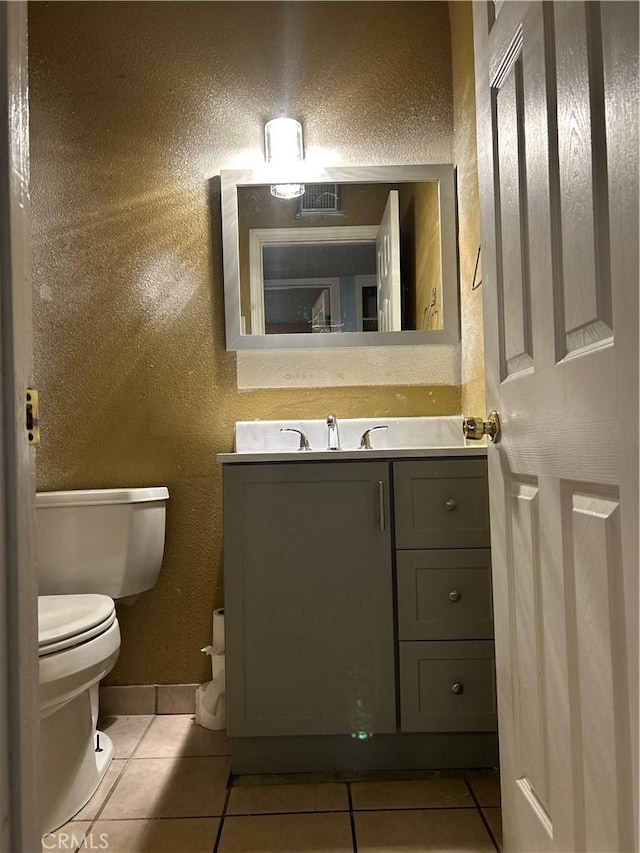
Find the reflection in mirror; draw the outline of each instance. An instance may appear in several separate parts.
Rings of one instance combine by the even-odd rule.
[[[438,182],[427,181],[398,184],[306,184],[303,197],[290,200],[273,198],[269,185],[238,187],[241,306],[245,334],[294,334],[442,329],[440,217]]]
[[[434,341],[451,342],[458,337],[457,284],[452,166],[429,167],[391,167],[321,170],[335,180],[305,181],[305,194],[295,199],[277,199],[270,193],[270,182],[253,177],[239,181],[239,173],[223,173],[223,223],[228,348],[392,344],[399,333],[418,333]],[[419,343],[405,336],[396,342]],[[229,323],[237,324],[235,334],[230,334]]]

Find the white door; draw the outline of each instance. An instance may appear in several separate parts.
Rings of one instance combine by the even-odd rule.
[[[330,291],[327,289],[323,289],[320,295],[313,305],[311,313],[311,322],[312,332],[330,332],[332,319],[330,303]]]
[[[399,194],[397,190],[391,190],[379,228],[376,241],[377,257],[378,319],[378,331],[401,331],[401,295],[400,260]]]
[[[29,220],[29,190],[27,68],[27,8],[25,3],[4,3],[0,5],[0,133],[0,361],[2,376],[0,403],[0,637],[0,851],[29,851],[41,849],[37,793],[39,760],[38,741],[39,715],[37,621],[37,584],[33,553],[34,448],[29,446],[26,433],[25,392],[31,381],[32,355]]]
[[[483,241],[486,356],[488,406],[501,413],[502,441],[489,448],[489,463],[503,819],[506,851],[591,851],[601,853],[637,850],[638,498],[638,79],[638,4],[629,2],[489,3],[474,3],[479,168]]]

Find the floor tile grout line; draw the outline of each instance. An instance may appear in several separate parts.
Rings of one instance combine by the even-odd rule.
[[[158,715],[141,715],[149,716],[149,720],[139,736],[129,756],[118,757],[114,756],[113,760],[123,761],[123,767],[108,791],[101,805],[98,809],[95,816],[91,818],[79,818],[75,814],[67,824],[77,820],[88,823],[87,829],[83,833],[83,841],[81,847],[85,845],[85,839],[90,838],[97,823],[102,819],[102,815],[115,790],[132,762],[143,740],[152,726]],[[209,820],[214,819],[218,815],[194,815],[196,816],[162,817],[108,818],[106,820],[170,820],[179,819],[191,820],[198,819]],[[229,755],[198,756],[192,757],[210,757],[229,758]],[[64,826],[51,833],[44,833],[42,837],[59,832]],[[136,716],[138,715],[105,715],[111,717]],[[229,796],[228,790],[224,806],[226,810]],[[230,784],[228,779],[227,788]],[[175,756],[176,758],[185,756]],[[219,828],[220,829],[222,823],[222,819]]]
[[[134,757],[146,735],[147,735],[153,724],[157,720],[157,715],[153,715],[150,719],[147,725],[142,734],[135,745],[127,759],[127,761],[131,761]]]
[[[328,809],[296,809],[285,811],[252,811],[233,813],[227,813],[226,817],[234,818],[239,817],[265,817],[276,816],[299,815],[328,814],[345,814],[349,813],[349,809]]]
[[[85,832],[83,834],[84,838],[91,837],[95,825],[100,818],[115,789],[118,785],[130,762],[132,760],[133,754],[137,749],[140,743],[148,731],[155,717],[151,717],[139,738],[130,756],[123,759],[118,759],[114,756],[112,760],[124,760],[124,765],[122,768],[120,773],[110,788],[102,804],[97,811],[95,817],[86,819],[89,825]],[[66,823],[70,823],[77,820],[83,821],[86,820],[75,815]],[[46,833],[42,835],[43,839],[47,835],[52,833]],[[106,772],[107,772],[111,766],[111,761]],[[62,827],[54,832],[59,832]],[[119,716],[117,715],[106,715],[109,716]],[[87,803],[82,809],[86,808]],[[95,796],[95,791],[92,796]],[[102,779],[100,783],[102,785]]]
[[[247,812],[232,814],[227,812],[224,816],[231,819],[240,818],[274,817],[312,815],[349,814],[349,809],[325,809],[323,810],[302,810],[275,812]],[[417,807],[395,808],[357,809],[353,811],[354,817],[360,814],[383,813],[393,814],[404,812],[428,812],[437,811],[454,813],[459,811],[468,812],[475,810],[482,810],[474,806],[438,807]],[[154,815],[104,818],[82,819],[87,822],[102,820],[132,821],[147,820],[161,821],[166,820],[209,820],[223,816],[218,814],[182,814],[180,815]],[[484,807],[488,808],[498,808],[496,807]]]
[[[226,781],[224,802],[221,815],[196,815],[132,817],[130,820],[167,820],[179,819],[192,820],[196,819],[209,820],[220,817],[212,853],[219,853],[226,817],[234,818],[332,814],[349,814],[353,852],[357,853],[356,813],[384,812],[391,813],[405,811],[467,811],[471,808],[476,808],[480,813],[480,817],[496,851],[501,852],[501,847],[498,843],[472,785],[468,777],[459,777],[465,784],[473,803],[469,806],[462,805],[448,806],[437,804],[426,806],[401,806],[397,808],[390,806],[380,806],[373,808],[354,808],[352,786],[353,780],[342,780],[347,790],[348,809],[332,809],[273,812],[248,812],[236,815],[229,814],[231,791],[236,786],[233,774],[229,773]],[[93,818],[86,818],[87,828],[84,833],[85,837],[91,835],[111,800],[123,777],[139,753],[142,744],[157,717],[153,715],[147,722],[128,756],[121,758],[123,765],[120,772],[107,792],[100,807]],[[208,755],[198,754],[193,756],[157,756],[161,758],[225,758],[229,761],[229,755]],[[114,815],[113,820],[129,820],[125,818],[117,818]]]
[[[217,853],[221,842],[222,835],[225,819],[227,815],[227,811],[233,785],[233,778],[231,772],[230,772],[227,780],[226,793],[221,816],[217,831],[212,853]]]
[[[114,792],[127,768],[131,759],[124,759],[124,765],[108,791],[101,805],[92,819],[92,823],[96,821],[101,817],[102,813]]]
[[[101,817],[103,812],[111,798],[115,790],[121,781],[131,762],[136,751],[155,720],[155,715],[149,719],[149,720],[132,750],[129,756],[123,759],[116,759],[114,755],[113,760],[124,760],[124,764],[118,776],[112,785],[93,819],[91,829],[94,823]]]
[[[356,829],[351,786],[351,782],[347,782],[347,790],[349,810],[349,815],[351,830],[353,853],[358,853]]]
[[[481,819],[488,833],[497,853],[502,853],[501,848],[497,841],[486,817],[473,789],[472,785],[468,779],[465,779],[465,782],[475,803]]]
[[[380,812],[434,811],[445,811],[449,812],[462,811],[471,811],[477,809],[477,805],[471,805],[443,806],[415,806],[397,807],[379,806],[374,808],[344,809],[335,808],[317,809],[297,809],[286,811],[251,811],[241,812],[225,815],[228,817],[261,817],[291,815],[326,814],[342,814],[351,812],[355,815],[363,813]]]

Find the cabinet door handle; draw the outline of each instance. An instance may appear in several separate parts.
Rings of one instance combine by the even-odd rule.
[[[451,689],[454,694],[459,695],[463,693],[464,689],[463,685],[459,682],[456,682],[452,685]]]
[[[450,591],[448,595],[449,600],[453,602],[457,602],[460,600],[461,596],[460,592],[458,590],[454,589],[455,590]]]
[[[450,499],[445,502],[445,507],[447,511],[452,511],[456,510],[457,506],[457,502],[453,499]]]
[[[380,530],[383,531],[385,530],[385,506],[384,485],[384,481],[379,481],[378,486],[379,508],[379,520]]]

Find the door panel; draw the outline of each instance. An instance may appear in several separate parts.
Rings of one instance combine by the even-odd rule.
[[[540,537],[539,514],[539,490],[536,482],[513,480],[511,484],[510,529],[510,568],[509,588],[512,592],[511,606],[513,615],[515,642],[513,666],[514,682],[518,692],[515,701],[516,761],[518,778],[526,783],[546,815],[549,811],[548,750],[546,724],[545,667],[543,657],[543,616],[541,596],[540,559],[538,543]]]
[[[376,241],[377,261],[378,303],[378,331],[401,331],[401,294],[400,259],[399,192],[391,189],[379,228]]]
[[[637,104],[637,3],[505,3],[494,22],[483,3],[474,4],[479,171],[483,237],[485,348],[489,408],[500,412],[504,436],[488,455],[490,495],[497,675],[505,847],[506,851],[623,851],[636,849],[637,735],[637,579],[637,430],[628,413],[638,411],[637,114],[627,104]]]
[[[631,796],[631,755],[625,733],[629,731],[629,700],[626,670],[626,653],[621,555],[619,497],[616,489],[604,491],[593,484],[564,484],[563,512],[567,520],[567,587],[569,591],[567,637],[571,656],[577,665],[570,672],[575,747],[581,759],[576,768],[576,783],[584,808],[583,843],[588,850],[623,849],[624,827],[633,811]]]
[[[520,156],[523,146],[523,97],[522,60],[518,59],[514,62],[495,96],[497,143],[499,148],[501,224],[502,308],[502,320],[501,339],[504,343],[501,361],[503,365],[502,377],[531,367],[533,352],[531,334],[528,247],[528,236],[526,230],[526,197],[524,191],[523,161]],[[510,282],[505,289],[504,281]]]
[[[609,263],[609,236],[602,53],[599,3],[559,3],[554,6],[554,27],[556,64],[560,194],[561,210],[563,325],[566,354],[611,337],[611,287]]]

